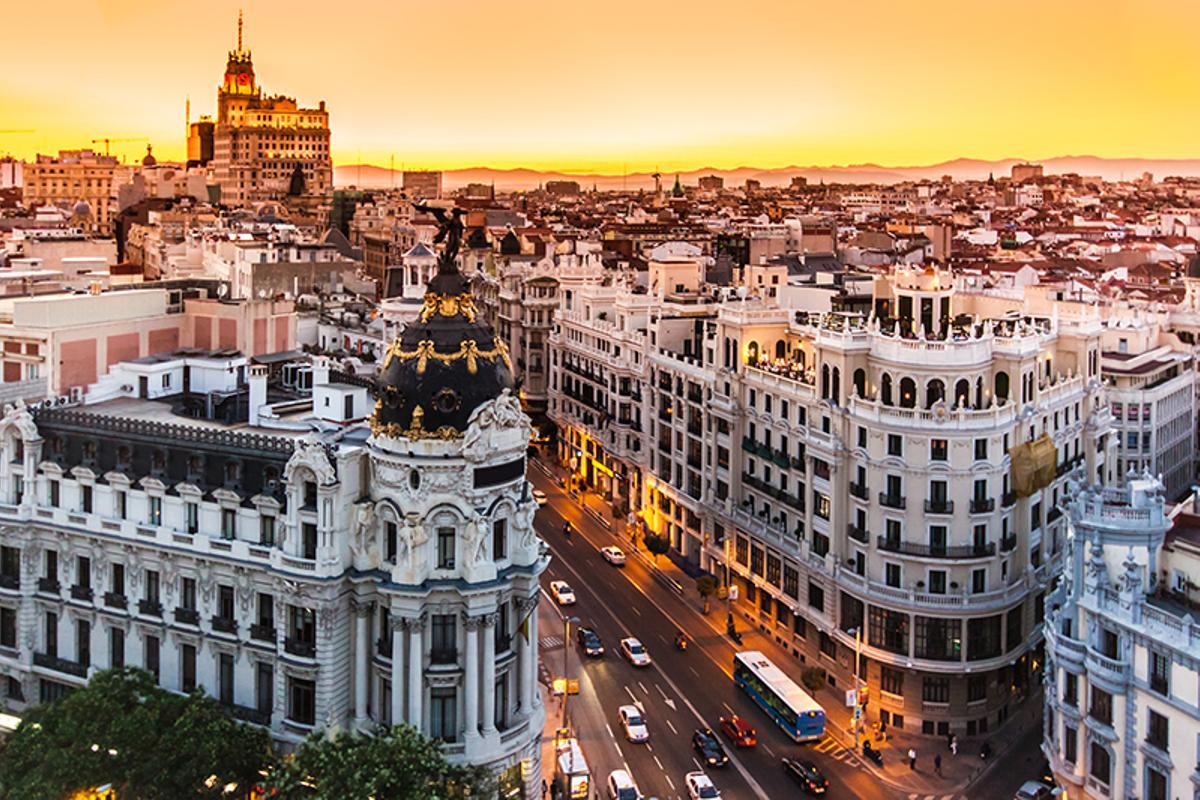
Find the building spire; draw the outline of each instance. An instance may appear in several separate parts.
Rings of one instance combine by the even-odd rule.
[[[242,52],[243,48],[243,12],[239,8],[237,34],[237,52]]]

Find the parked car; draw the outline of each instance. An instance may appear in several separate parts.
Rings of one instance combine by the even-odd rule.
[[[552,581],[550,585],[550,590],[551,594],[560,606],[576,604],[576,598],[574,593],[570,586],[564,581]]]
[[[1014,800],[1050,800],[1054,795],[1053,790],[1043,782],[1037,781],[1026,781],[1018,790],[1014,796]]]
[[[544,491],[538,489],[534,489],[531,494],[538,507],[546,506],[548,499]]]
[[[649,655],[645,648],[639,640],[633,637],[625,638],[620,641],[620,649],[624,657],[635,667],[645,667],[651,665],[651,660]]]
[[[636,705],[623,705],[618,709],[618,714],[625,737],[630,741],[639,743],[648,741],[649,737],[648,729],[641,711]]]
[[[579,627],[577,630],[577,643],[583,649],[585,654],[590,657],[602,657],[605,652],[601,639],[595,631],[586,627]]]
[[[615,566],[624,566],[626,559],[624,552],[618,547],[612,545],[601,548],[600,552],[606,561]]]
[[[720,742],[710,728],[695,729],[692,739],[692,744],[704,764],[711,767],[721,767],[728,764],[729,759]]]
[[[720,800],[721,795],[711,780],[704,772],[695,771],[685,774],[685,782],[690,800]]]
[[[814,763],[807,760],[783,758],[782,765],[789,776],[807,793],[813,795],[823,795],[827,791],[828,781]]]
[[[719,726],[723,734],[727,737],[738,747],[751,747],[756,745],[756,731],[750,724],[738,715],[733,715],[729,717],[720,717]]]

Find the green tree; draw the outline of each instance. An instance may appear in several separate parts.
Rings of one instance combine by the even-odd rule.
[[[703,613],[708,614],[710,610],[710,598],[717,592],[718,586],[717,580],[714,576],[705,574],[700,576],[696,579],[697,590],[703,602]]]
[[[111,783],[119,796],[147,800],[221,797],[225,786],[232,783],[243,789],[251,786],[270,759],[270,738],[265,730],[237,722],[201,691],[183,697],[159,688],[148,672],[127,668],[97,673],[85,687],[53,703],[32,708],[0,753],[0,795],[8,800],[59,798],[84,789]]]
[[[644,543],[647,549],[655,558],[655,562],[657,565],[658,557],[669,552],[670,547],[670,543],[667,537],[649,533],[644,536]]]
[[[804,670],[801,675],[801,681],[809,692],[815,693],[825,685],[826,681],[826,671],[821,668],[811,667]]]
[[[274,764],[265,782],[268,795],[283,800],[344,800],[348,798],[373,798],[377,800],[449,800],[453,798],[484,797],[494,793],[490,773],[479,767],[449,765],[439,745],[409,726],[404,725],[364,734],[345,732],[327,736],[320,733],[311,734],[294,754]]]

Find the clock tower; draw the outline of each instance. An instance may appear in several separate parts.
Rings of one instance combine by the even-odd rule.
[[[251,53],[243,48],[243,19],[240,10],[238,20],[237,48],[229,53],[222,84],[218,93],[218,111],[219,121],[227,120],[231,109],[228,101],[234,98],[250,98],[259,96],[259,89],[256,82]],[[233,103],[237,107],[245,107],[240,103]]]

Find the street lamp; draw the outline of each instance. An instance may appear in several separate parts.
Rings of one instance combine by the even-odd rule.
[[[854,695],[853,725],[855,738],[855,750],[859,750],[861,722],[860,674],[861,652],[861,625],[846,632],[855,634]]]
[[[580,623],[581,621],[578,617],[572,616],[564,616],[564,656],[563,679],[563,709],[562,728],[568,728],[568,707],[569,689],[568,664],[570,649],[570,627],[572,623]]]

